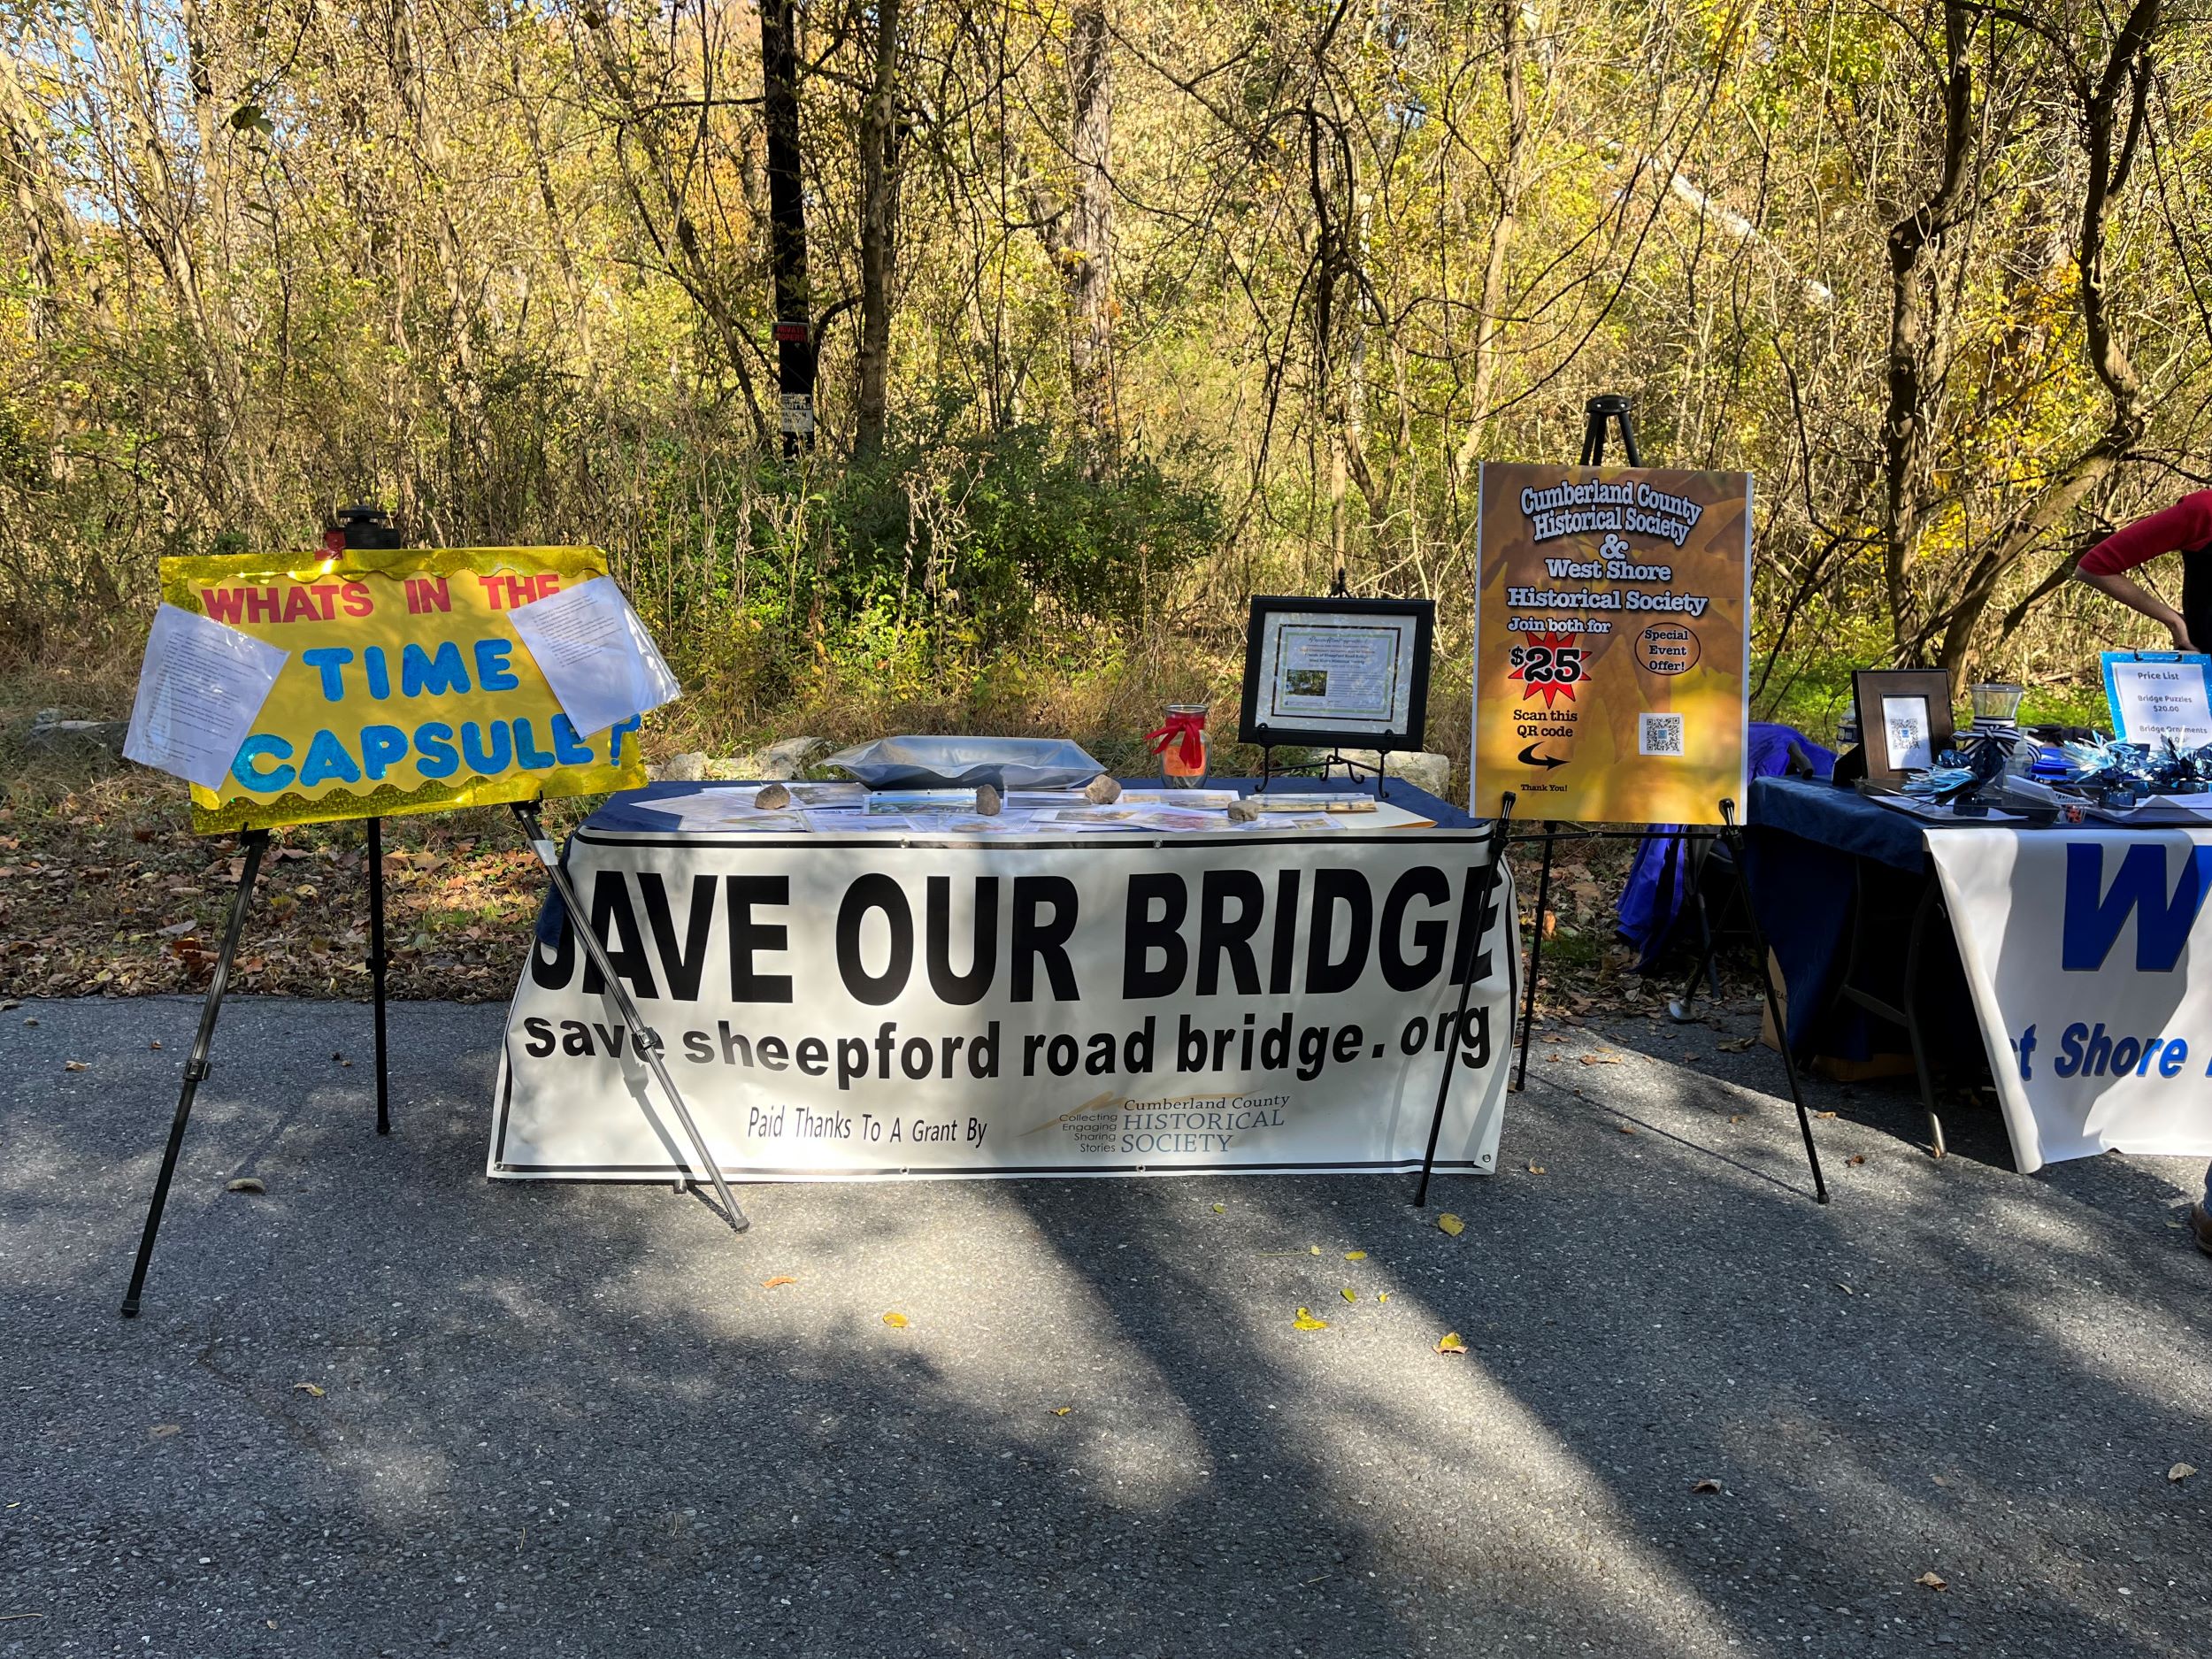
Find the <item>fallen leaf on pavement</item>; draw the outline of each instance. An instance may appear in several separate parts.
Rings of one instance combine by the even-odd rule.
[[[1057,1417],[1064,1417],[1070,1414],[1071,1408],[1065,1406],[1052,1409],[1052,1414]]]
[[[259,1178],[248,1176],[234,1179],[227,1183],[226,1191],[233,1193],[253,1194],[265,1194],[265,1184]]]
[[[65,1062],[65,1070],[68,1071],[79,1072],[89,1070],[88,1063],[72,1059]]]
[[[1356,1262],[1366,1259],[1367,1253],[1363,1250],[1356,1250],[1345,1253],[1345,1260]]]
[[[1463,1233],[1464,1223],[1455,1214],[1447,1212],[1439,1217],[1437,1225],[1448,1236],[1457,1237]]]
[[[1634,1126],[1625,1123],[1622,1123],[1616,1125],[1617,1132],[1625,1135],[1632,1135],[1638,1133]]]
[[[1347,1302],[1356,1302],[1358,1299],[1356,1292],[1353,1288],[1347,1286],[1340,1291],[1340,1294]]]
[[[1816,1118],[1824,1119],[1835,1119],[1839,1114],[1833,1110],[1816,1111],[1813,1115]]]
[[[1225,1213],[1225,1204],[1216,1203],[1212,1207],[1213,1212],[1217,1214]]]
[[[1704,1478],[1694,1481],[1689,1488],[1693,1494],[1720,1494],[1723,1489],[1721,1482],[1715,1479]]]
[[[316,1398],[324,1397],[326,1392],[321,1386],[311,1381],[301,1381],[294,1383],[293,1387],[294,1392],[302,1392]]]
[[[1467,1344],[1456,1332],[1445,1333],[1435,1344],[1435,1351],[1440,1354],[1455,1354],[1463,1355],[1468,1352]]]
[[[1947,1588],[1947,1581],[1935,1572],[1930,1570],[1918,1577],[1916,1582],[1931,1589],[1939,1591]]]
[[[882,1322],[887,1326],[896,1329],[907,1328],[910,1321],[903,1314],[890,1310],[881,1316]]]
[[[1617,1064],[1622,1063],[1622,1056],[1617,1054],[1586,1054],[1578,1056],[1579,1063],[1585,1065]]]
[[[1303,1331],[1327,1329],[1327,1322],[1314,1317],[1306,1308],[1301,1307],[1296,1310],[1294,1328]]]
[[[2198,1472],[2195,1467],[2185,1463],[2177,1463],[2170,1468],[2166,1476],[2170,1482],[2178,1482],[2183,1481]]]
[[[1389,1299],[1389,1293],[1386,1291],[1378,1293],[1378,1303],[1386,1303]]]
[[[1527,1166],[1528,1172],[1540,1175],[1547,1172],[1547,1167],[1531,1162]]]
[[[1754,1044],[1755,1039],[1747,1037],[1734,1040],[1722,1040],[1716,1044],[1717,1048],[1725,1052],[1740,1053],[1747,1051]]]
[[[1866,1163],[1866,1154],[1853,1155],[1847,1162],[1851,1165],[1860,1165]]]
[[[795,1276],[785,1275],[777,1275],[762,1281],[764,1288],[772,1290],[780,1286],[799,1282]]]
[[[1318,1256],[1322,1254],[1320,1247],[1317,1245],[1310,1245],[1308,1248],[1309,1253],[1315,1256]]]
[[[181,1425],[175,1424],[156,1424],[150,1430],[150,1437],[157,1439],[167,1438],[181,1432]]]

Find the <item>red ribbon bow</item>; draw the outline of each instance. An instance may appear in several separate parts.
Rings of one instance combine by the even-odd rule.
[[[1204,763],[1204,751],[1202,737],[1204,717],[1202,713],[1178,712],[1168,715],[1164,726],[1145,734],[1154,754],[1163,753],[1171,742],[1180,740],[1179,759],[1185,768],[1194,772]]]

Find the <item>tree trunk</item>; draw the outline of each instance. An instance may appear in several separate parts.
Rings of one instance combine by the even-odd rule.
[[[2085,182],[2076,250],[2085,355],[2111,401],[2107,427],[1980,555],[1947,613],[1929,622],[1930,635],[1941,625],[1940,665],[1955,673],[1962,672],[1971,658],[1975,633],[2006,572],[2044,543],[2086,495],[2118,469],[2144,431],[2140,379],[2112,324],[2104,265],[2109,205],[2127,180],[2143,134],[2150,82],[2152,50],[2162,19],[2162,0],[2137,0],[2115,35],[2101,73],[2077,90],[2085,139]],[[2054,591],[2063,578],[2056,574],[2041,583],[2004,618],[2003,632],[2009,636],[2038,600]]]
[[[1071,151],[1077,173],[1065,265],[1071,312],[1071,380],[1079,424],[1101,468],[1111,459],[1118,436],[1114,398],[1111,349],[1112,204],[1110,170],[1111,88],[1105,0],[1079,0],[1072,13],[1070,53],[1071,103]]]
[[[1909,580],[1925,518],[1933,504],[1927,484],[1934,450],[1931,426],[1945,375],[1952,322],[1935,267],[1945,237],[1971,204],[1974,179],[1967,162],[1973,148],[1972,83],[1967,57],[1974,19],[1966,0],[1945,0],[1946,73],[1941,173],[1936,189],[1918,209],[1893,224],[1888,235],[1892,311],[1887,368],[1888,399],[1884,427],[1884,573],[1894,649],[1901,663],[1917,654],[1922,638]]]
[[[761,0],[761,26],[766,165],[770,202],[770,248],[784,451],[787,457],[813,444],[817,355],[808,272],[807,240],[803,188],[797,60],[793,0]]]
[[[888,367],[898,173],[896,79],[899,15],[898,0],[876,0],[875,76],[860,125],[861,213],[860,235],[861,319],[856,361],[857,380],[855,449],[856,458],[867,459],[880,454],[887,424]]]
[[[1525,50],[1522,28],[1522,0],[1500,0],[1502,78],[1507,112],[1503,153],[1498,174],[1499,202],[1490,239],[1478,316],[1471,416],[1467,432],[1453,458],[1453,482],[1461,482],[1476,463],[1494,388],[1499,342],[1503,332],[1509,249],[1518,231],[1528,127],[1528,112],[1524,71]]]

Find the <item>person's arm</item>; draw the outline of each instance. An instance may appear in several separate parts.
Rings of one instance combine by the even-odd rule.
[[[2174,608],[2127,575],[2117,572],[2092,572],[2085,564],[2076,571],[2077,579],[2169,628],[2176,649],[2188,653],[2197,649],[2189,637],[2185,619]]]
[[[2169,628],[2177,649],[2193,650],[2185,620],[2174,608],[2124,573],[2160,554],[2212,544],[2212,490],[2193,492],[2170,507],[2125,526],[2089,550],[2075,572],[2077,579]]]

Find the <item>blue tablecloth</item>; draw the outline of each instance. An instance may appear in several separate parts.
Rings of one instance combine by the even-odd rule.
[[[1788,1041],[1801,1057],[1816,1052],[1856,1060],[1878,1050],[1902,1052],[1905,1037],[1851,1004],[1834,1005],[1840,977],[1847,964],[1855,896],[1863,880],[1901,893],[1918,881],[1933,880],[1920,821],[1829,783],[1778,777],[1755,780],[1750,786],[1746,841],[1747,879],[1763,930],[1787,987]],[[1977,1026],[1963,984],[1947,962],[1947,928],[1939,921],[1931,929],[1932,961],[1924,966],[1923,1025],[1939,1057],[1980,1052]],[[1902,926],[1880,941],[1901,978],[1908,941]]]

